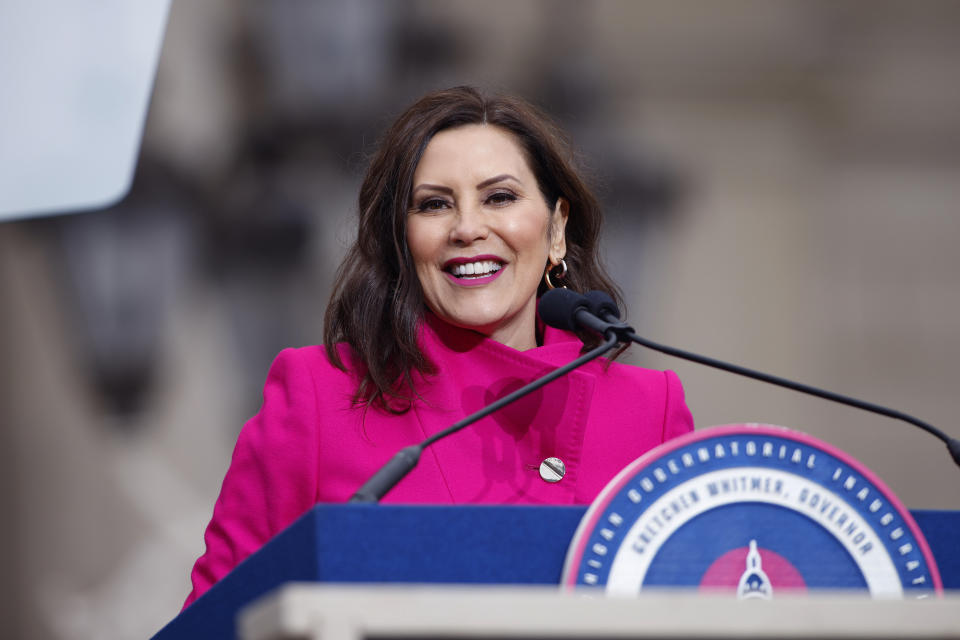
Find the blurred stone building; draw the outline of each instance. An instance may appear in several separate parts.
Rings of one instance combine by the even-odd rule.
[[[135,184],[129,198],[107,211],[0,225],[0,376],[0,471],[4,512],[2,598],[14,637],[43,639],[147,637],[178,611],[238,429],[257,408],[267,366],[280,348],[319,342],[327,291],[350,234],[363,160],[392,116],[426,90],[462,83],[516,93],[542,105],[567,127],[608,211],[606,259],[628,297],[630,320],[647,337],[904,409],[957,435],[960,286],[960,82],[960,3],[927,1],[662,0],[638,2],[406,2],[275,0],[174,1]],[[679,372],[698,426],[747,421],[789,425],[831,442],[869,465],[913,508],[960,508],[957,474],[941,444],[911,427],[635,349],[630,362]]]

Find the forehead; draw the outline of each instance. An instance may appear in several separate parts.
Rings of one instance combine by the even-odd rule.
[[[474,180],[478,182],[491,176],[508,173],[523,181],[534,180],[526,155],[513,134],[495,125],[471,124],[441,131],[435,134],[425,149],[414,175],[415,182],[452,182],[460,180]]]

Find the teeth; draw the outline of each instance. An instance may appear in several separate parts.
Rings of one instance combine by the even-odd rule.
[[[477,277],[482,277],[488,275],[501,269],[501,265],[497,262],[493,261],[475,261],[477,262],[464,263],[453,265],[450,271],[454,276],[461,277],[466,277],[470,276]]]

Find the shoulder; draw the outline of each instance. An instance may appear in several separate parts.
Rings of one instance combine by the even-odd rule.
[[[604,373],[604,383],[613,386],[617,391],[628,390],[646,398],[655,398],[667,404],[676,403],[685,404],[683,386],[677,374],[671,370],[662,370],[650,369],[623,363],[614,362],[609,364]]]
[[[608,394],[616,396],[615,402],[626,403],[636,411],[649,413],[649,417],[662,421],[662,441],[693,430],[694,424],[692,416],[686,402],[684,388],[677,374],[671,370],[661,371],[615,362],[610,364],[605,373],[603,386]]]
[[[612,362],[603,358],[599,358],[586,366],[586,370],[598,376],[602,385],[629,391],[662,394],[672,392],[682,398],[682,386],[678,377],[673,371],[664,371],[645,368],[616,361]],[[543,333],[544,346],[537,350],[539,356],[557,366],[564,364],[580,355],[583,344],[576,334],[546,326]]]
[[[674,371],[651,369],[625,363],[614,361],[601,364],[607,382],[620,383],[635,386],[651,390],[664,390],[676,386],[681,386],[679,379]]]
[[[359,384],[358,364],[348,346],[336,345],[345,370],[332,363],[323,344],[304,347],[284,349],[276,356],[269,369],[263,389],[261,413],[269,414],[291,412],[319,415],[325,412],[351,406]]]
[[[315,345],[284,349],[276,357],[271,365],[268,377],[268,383],[271,379],[280,380],[289,383],[298,381],[319,380],[326,382],[342,378],[356,379],[358,375],[362,375],[363,365],[347,343],[339,343],[333,347],[340,360],[340,366],[331,360],[327,348],[323,345]]]

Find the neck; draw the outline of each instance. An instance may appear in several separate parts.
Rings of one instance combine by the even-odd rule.
[[[524,323],[502,327],[488,332],[482,328],[462,327],[449,323],[431,312],[427,312],[425,317],[427,321],[442,338],[458,351],[470,350],[477,342],[486,338],[518,351],[525,351],[539,346],[537,340],[536,324],[533,320],[528,325]]]
[[[534,324],[530,323],[529,326],[525,325],[518,327],[510,327],[495,331],[488,336],[491,339],[519,351],[525,351],[537,347],[535,328]]]

